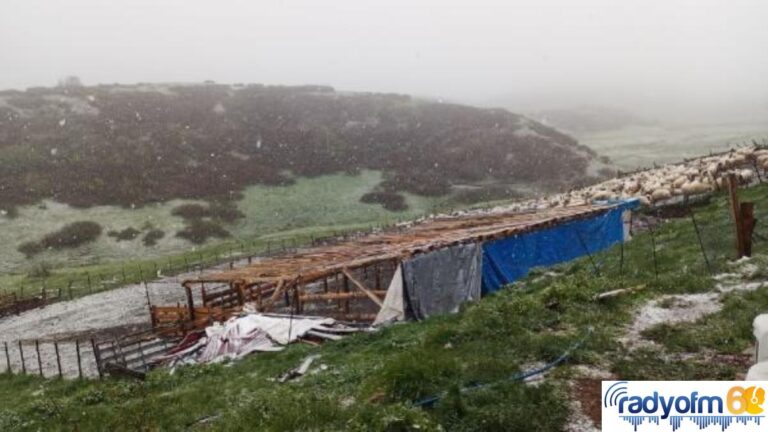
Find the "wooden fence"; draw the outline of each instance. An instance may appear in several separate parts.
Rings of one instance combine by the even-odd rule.
[[[235,267],[235,262],[241,260],[250,263],[258,257],[272,256],[292,252],[300,247],[332,243],[363,233],[359,231],[336,232],[326,237],[305,236],[281,240],[258,245],[254,242],[239,242],[223,252],[219,251],[208,254],[199,253],[194,260],[187,256],[179,258],[169,258],[162,265],[159,260],[148,265],[124,266],[112,272],[86,273],[76,278],[66,279],[51,277],[41,279],[33,285],[23,282],[12,292],[0,293],[0,318],[57,302],[71,300],[78,297],[107,290],[132,283],[147,283],[162,277],[188,272],[201,271],[206,268],[229,263],[230,267]]]
[[[0,373],[39,375],[46,378],[101,378],[106,375],[125,374],[139,375],[148,371],[153,365],[155,359],[166,352],[178,342],[180,338],[173,336],[160,336],[151,330],[118,338],[107,339],[33,340],[24,340],[12,342],[2,342],[2,352],[0,356]]]
[[[24,340],[12,342],[2,342],[3,351],[0,355],[0,372],[14,374],[32,374],[48,378],[54,377],[65,378],[94,378],[100,376],[96,351],[96,344],[94,340],[76,340]]]

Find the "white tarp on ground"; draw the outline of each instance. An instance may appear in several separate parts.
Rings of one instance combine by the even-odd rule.
[[[398,265],[387,291],[383,304],[373,324],[375,326],[397,321],[401,321],[405,320],[403,293],[403,287],[402,266]]]
[[[250,314],[239,317],[234,317],[222,324],[216,323],[206,328],[204,337],[200,337],[197,341],[162,359],[172,364],[187,363],[212,363],[219,362],[229,359],[238,359],[254,352],[278,351],[282,350],[283,346],[295,341],[312,330],[322,330],[336,322],[331,318],[290,317]]]

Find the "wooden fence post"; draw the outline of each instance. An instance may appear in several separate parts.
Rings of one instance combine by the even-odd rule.
[[[97,369],[98,375],[100,379],[104,377],[103,376],[100,357],[97,344],[96,343],[94,338],[91,338],[91,343],[94,357]]]
[[[80,344],[78,339],[75,340],[76,353],[78,372],[78,376],[81,380],[83,378],[81,356]]]
[[[21,361],[22,373],[25,374],[26,374],[26,370],[25,361],[24,357],[22,343],[20,339],[18,342],[20,357]]]
[[[147,283],[145,282],[143,282],[143,283],[145,290],[145,294],[147,302],[147,306],[151,309],[152,305]]]
[[[54,344],[56,359],[58,371],[59,378],[62,378],[63,376],[61,363],[59,351],[58,342],[54,339]]]
[[[42,366],[40,353],[39,346],[39,340],[35,339],[35,348],[37,357],[39,373],[41,377],[44,377]]]
[[[4,342],[4,347],[6,359],[7,373],[11,374],[12,372],[9,354],[8,342]]]

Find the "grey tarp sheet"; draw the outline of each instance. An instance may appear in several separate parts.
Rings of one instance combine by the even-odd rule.
[[[422,319],[432,315],[451,313],[458,311],[460,305],[465,302],[479,299],[481,295],[482,263],[482,248],[480,244],[466,244],[443,249],[419,255],[407,261],[402,264],[407,318],[412,319]]]

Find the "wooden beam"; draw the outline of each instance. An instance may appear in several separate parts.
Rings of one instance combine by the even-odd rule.
[[[355,278],[351,274],[345,267],[342,271],[345,276],[359,289],[363,292],[375,303],[380,307],[382,307],[383,303],[381,299],[368,289],[360,282]]]
[[[280,296],[284,289],[286,284],[284,279],[281,279],[279,282],[272,295],[264,305],[260,312],[263,312],[272,307]]]
[[[191,288],[189,285],[185,284],[183,285],[186,291],[187,301],[187,305],[189,313],[190,320],[194,320],[195,316],[194,307],[194,302],[192,293]]]
[[[742,202],[740,205],[741,227],[742,231],[742,237],[744,244],[744,256],[750,257],[752,254],[752,235],[757,221],[754,215],[754,202]]]
[[[355,292],[344,293],[346,292],[336,293],[304,294],[299,297],[300,301],[305,302],[327,301],[348,299],[353,298],[359,298],[368,297],[367,293],[355,291]],[[381,296],[387,295],[385,290],[376,290],[378,291],[373,291],[374,295]]]

